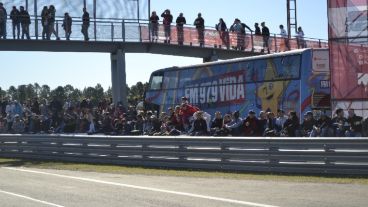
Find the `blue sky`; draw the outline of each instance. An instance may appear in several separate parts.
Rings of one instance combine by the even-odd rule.
[[[86,53],[81,54],[75,53],[57,53],[35,52],[0,52],[0,63],[1,61],[0,74],[1,78],[0,87],[6,89],[12,85],[16,86],[31,83],[47,84],[52,88],[62,85],[70,84],[78,88],[82,89],[87,86],[94,86],[100,82],[105,89],[111,85],[110,68],[110,54]],[[188,23],[192,23],[198,12],[201,12],[205,20],[207,26],[214,26],[220,17],[224,18],[225,22],[229,25],[233,22],[234,18],[238,18],[250,26],[257,22],[265,21],[273,33],[279,33],[278,25],[282,24],[286,25],[286,0],[184,0],[151,0],[151,9],[160,13],[169,7],[175,19],[179,12],[183,12],[186,18]],[[139,81],[145,82],[148,81],[150,73],[155,70],[167,67],[186,65],[201,63],[201,59],[145,54],[126,54],[127,68],[127,82],[129,86]],[[327,39],[327,0],[298,0],[298,24],[302,26],[307,37]]]

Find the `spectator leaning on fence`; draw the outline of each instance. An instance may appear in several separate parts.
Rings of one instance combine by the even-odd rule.
[[[186,24],[186,20],[183,14],[184,13],[180,13],[176,20],[177,31],[177,35],[178,43],[179,45],[183,45],[184,41],[184,25]]]
[[[70,13],[65,13],[64,16],[63,22],[62,26],[65,32],[65,34],[66,40],[70,40],[70,38],[72,31],[71,32],[72,26],[72,19],[69,14]]]
[[[31,23],[30,16],[27,10],[26,11],[22,5],[20,8],[20,21],[22,29],[22,38],[23,40],[25,35],[27,39],[30,40],[29,30],[29,26]]]
[[[20,14],[19,10],[15,7],[17,6],[13,6],[13,8],[10,14],[10,18],[12,21],[12,27],[13,35],[13,39],[20,39]]]
[[[217,23],[216,26],[216,30],[219,32],[221,40],[222,40],[222,44],[226,46],[227,50],[228,49],[230,48],[229,35],[227,26],[222,17],[221,19],[220,17],[218,25]]]
[[[269,29],[265,24],[265,22],[262,22],[261,24],[262,28],[263,44],[263,48],[261,52],[264,52],[265,50],[266,47],[269,55],[270,52],[269,42],[270,38],[270,33]]]
[[[7,35],[7,12],[2,2],[0,2],[0,40],[1,38],[6,39]]]
[[[281,41],[280,44],[280,49],[279,49],[281,53],[281,50],[286,51],[290,50],[289,41],[288,35],[283,25],[280,25],[279,27],[280,31],[280,35],[283,39],[282,43]]]
[[[169,9],[166,9],[161,15],[162,18],[163,16],[163,22],[165,35],[165,39],[164,43],[166,43],[170,44],[171,38],[171,24],[173,20],[173,16],[171,14]]]
[[[84,37],[85,42],[86,41],[89,41],[88,29],[90,25],[90,18],[89,13],[88,13],[86,8],[83,8],[82,24],[82,28],[81,31]]]
[[[42,39],[44,40],[48,38],[48,10],[47,6],[44,6],[42,12],[41,11],[41,16],[42,32]]]
[[[159,21],[159,17],[157,16],[156,11],[152,11],[152,12],[151,16],[149,20],[151,33],[151,40],[157,42],[158,40]]]
[[[307,47],[306,46],[304,38],[304,32],[302,28],[303,27],[298,27],[296,36],[297,38],[298,49],[303,48]]]
[[[201,13],[198,13],[198,15],[194,22],[194,24],[196,27],[198,35],[198,40],[200,47],[204,47],[205,40],[204,37],[205,21],[203,18]]]

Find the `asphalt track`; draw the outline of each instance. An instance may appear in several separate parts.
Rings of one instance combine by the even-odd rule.
[[[0,171],[0,207],[20,206],[25,207],[42,206],[66,207],[79,206],[110,206],[167,207],[175,206],[180,207],[199,207],[248,206],[265,207],[280,206],[284,207],[331,206],[336,207],[367,206],[368,200],[368,185],[348,184],[300,183],[277,181],[241,180],[210,178],[202,178],[136,175],[128,175],[86,172],[51,170],[23,168],[12,168],[2,167]]]

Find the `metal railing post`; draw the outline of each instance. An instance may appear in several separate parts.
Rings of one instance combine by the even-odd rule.
[[[111,23],[111,40],[113,43],[114,39],[114,25],[112,21]]]
[[[59,37],[60,39],[59,32],[59,21],[56,21],[56,33],[57,37]]]
[[[94,38],[96,42],[97,40],[97,24],[96,26],[97,22],[96,24],[96,19],[94,19]]]
[[[37,6],[37,0],[34,0],[34,8],[35,22],[35,35],[37,41],[38,39],[38,21]]]
[[[274,36],[274,40],[275,44],[274,42],[275,49],[275,52],[277,52],[277,38],[275,33]]]
[[[254,36],[252,30],[251,33],[251,44],[252,48],[251,52],[254,52],[255,51],[254,44]]]
[[[142,30],[140,22],[138,20],[139,28],[139,39],[141,43],[142,41]]]
[[[321,41],[321,39],[317,40],[319,41],[319,48],[322,48]]]
[[[124,43],[125,41],[125,21],[123,18],[122,25],[122,37]]]

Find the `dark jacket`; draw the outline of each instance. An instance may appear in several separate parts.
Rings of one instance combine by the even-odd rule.
[[[161,17],[163,17],[163,24],[166,25],[170,25],[171,24],[173,20],[173,16],[170,14],[166,14],[165,12],[161,14]]]
[[[90,22],[89,12],[88,14],[88,12],[84,12],[82,17],[83,25],[85,25],[89,26]]]
[[[267,28],[266,26],[262,28],[262,35],[266,37],[269,37],[270,36],[270,32],[268,26]]]
[[[350,127],[352,131],[362,133],[362,126],[363,118],[360,116],[355,115],[352,117],[348,118],[348,122],[350,125]]]
[[[300,125],[298,118],[294,118],[292,119],[287,119],[285,123],[284,124],[284,129],[287,134],[287,136],[292,137],[296,137],[297,131],[299,129]]]
[[[198,17],[194,22],[194,26],[195,25],[197,29],[204,29],[205,25],[204,27],[204,19],[202,17]]]
[[[211,128],[222,128],[223,126],[223,119],[222,118],[220,119],[216,119],[216,118],[212,121],[211,126]]]
[[[196,119],[194,122],[193,127],[194,125],[193,132],[207,133],[207,124],[205,120],[203,119]]]
[[[21,11],[20,14],[20,23],[23,24],[31,24],[30,16],[28,12],[29,11],[23,10],[25,11]]]
[[[149,23],[156,24],[157,24],[159,20],[159,18],[156,14],[156,16],[151,16],[149,20],[151,22]]]
[[[16,10],[12,10],[10,14],[10,19],[12,19],[12,21],[15,25],[16,24],[20,23],[20,14],[19,10],[15,9]]]
[[[184,26],[182,25],[186,24],[186,20],[185,17],[178,17],[176,20],[177,27],[178,26]]]

